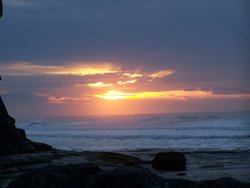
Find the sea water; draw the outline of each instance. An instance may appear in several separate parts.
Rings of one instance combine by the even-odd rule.
[[[23,120],[17,122],[17,127],[25,129],[28,138],[34,141],[47,143],[56,148],[61,149],[83,151],[119,151],[149,149],[165,149],[183,151],[208,151],[212,150],[227,151],[233,151],[237,150],[246,151],[250,151],[250,112],[218,112],[216,113],[198,113],[176,114],[144,115],[118,116],[69,117],[46,118],[42,118],[34,120]]]

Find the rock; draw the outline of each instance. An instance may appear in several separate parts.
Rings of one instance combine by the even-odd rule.
[[[215,187],[222,188],[245,188],[250,187],[250,184],[248,183],[243,183],[231,177],[224,177],[226,178],[222,178],[214,180],[207,180],[201,181],[196,184],[196,188],[211,188]]]
[[[0,129],[7,129],[14,128],[15,120],[15,119],[11,117],[8,113],[6,108],[0,95]]]
[[[0,155],[12,154],[27,153],[41,151],[48,151],[52,150],[52,147],[46,144],[33,142],[27,138],[24,130],[16,128],[15,123],[15,119],[9,115],[1,97],[0,95]]]
[[[186,160],[185,155],[179,152],[163,152],[161,153],[157,153],[154,158],[152,162],[152,164],[153,168],[161,170],[174,171],[181,171],[186,169]]]
[[[29,188],[71,188],[75,187],[83,180],[87,177],[91,175],[93,175],[101,171],[101,170],[98,166],[91,164],[73,164],[75,165],[54,166],[46,167],[39,169],[33,170],[29,172],[22,175],[21,175],[9,184],[8,188],[18,188],[22,187]]]
[[[190,180],[180,179],[169,179],[167,180],[168,186],[170,188],[197,188],[196,186],[196,182]]]
[[[126,167],[120,167],[110,170],[102,171],[98,166],[91,164],[73,164],[75,165],[54,166],[46,167],[31,171],[19,176],[15,180],[11,182],[7,188],[18,188],[22,187],[29,188],[102,188],[104,187],[111,188],[162,188],[166,187],[166,181],[160,177],[151,173],[146,169]]]
[[[0,17],[2,17],[3,13],[3,5],[2,0],[0,0]]]
[[[166,181],[160,177],[143,168],[123,167],[118,167],[113,170],[109,171],[105,171],[88,177],[83,181],[79,184],[78,188],[101,188],[105,187],[112,188],[161,188],[167,187]]]
[[[94,158],[99,159],[97,160],[102,161],[103,164],[118,164],[126,166],[136,167],[140,167],[142,163],[142,160],[140,158],[126,155],[118,153],[110,152],[92,152],[91,157]]]
[[[210,180],[206,180],[197,182],[192,181],[183,179],[169,179],[167,180],[169,188],[218,188],[249,188],[250,183],[244,183],[237,180],[231,177],[225,177],[223,178]]]

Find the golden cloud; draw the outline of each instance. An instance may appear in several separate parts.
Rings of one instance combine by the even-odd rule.
[[[63,66],[39,65],[33,64],[29,62],[20,62],[22,63],[17,63],[6,66],[2,65],[0,65],[0,69],[7,75],[17,75],[21,76],[30,75],[83,75],[81,76],[88,75],[104,74],[111,73],[115,73],[120,72],[120,68],[110,63],[106,63],[86,64],[88,63]]]
[[[122,81],[118,81],[117,84],[119,85],[132,84],[137,82],[139,80],[135,79],[134,80]]]
[[[211,92],[198,90],[190,91],[178,90],[168,91],[148,92],[141,92],[129,93],[117,91],[112,90],[105,93],[98,95],[94,95],[97,97],[103,99],[111,100],[122,99],[180,99],[184,100],[188,98],[205,98],[213,96]]]
[[[171,70],[163,70],[153,73],[150,75],[148,76],[154,79],[155,78],[162,78],[166,76],[168,76],[175,73],[175,71]]]
[[[86,84],[90,87],[110,87],[114,85],[112,84],[108,84],[101,82],[98,82],[94,83]]]
[[[131,78],[142,77],[143,77],[143,74],[137,73],[132,73],[126,72],[124,73],[123,74],[123,75]]]

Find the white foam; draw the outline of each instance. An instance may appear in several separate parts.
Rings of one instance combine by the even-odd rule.
[[[220,114],[205,114],[165,115],[139,116],[109,117],[75,118],[40,121],[26,122],[18,123],[18,127],[24,128],[28,137],[33,140],[41,142],[45,142],[57,148],[63,149],[82,150],[118,150],[142,148],[162,148],[184,150],[188,151],[195,150],[209,150],[213,149],[220,150],[250,150],[250,116],[246,113],[222,113]]]

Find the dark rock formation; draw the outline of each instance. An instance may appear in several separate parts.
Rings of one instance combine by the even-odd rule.
[[[241,182],[231,177],[223,177],[225,178],[221,178],[212,180],[207,180],[196,182],[188,180],[182,179],[175,179],[167,180],[168,184],[168,188],[249,188],[250,186],[250,184]]]
[[[29,188],[107,188],[158,188],[162,188],[166,187],[166,181],[160,177],[151,173],[145,169],[124,167],[120,167],[110,170],[102,171],[98,166],[90,164],[80,164],[76,165],[70,165],[62,166],[46,167],[28,172],[22,175],[21,175],[9,184],[8,188],[18,188],[22,187]]]
[[[47,151],[52,150],[52,147],[46,144],[33,142],[30,140],[26,138],[25,131],[21,129],[16,128],[15,123],[15,119],[13,118],[9,115],[3,102],[1,96],[0,97],[0,153],[1,155],[5,154],[9,154],[26,153],[40,151]]]
[[[186,160],[185,155],[179,152],[163,152],[161,153],[157,153],[152,162],[152,164],[153,168],[161,170],[174,171],[178,171],[185,170],[186,168]]]
[[[214,188],[212,187],[219,188],[248,188],[250,187],[250,183],[244,183],[237,180],[231,177],[224,177],[226,178],[222,178],[214,180],[206,180],[198,182],[196,185],[197,188]]]
[[[81,188],[102,188],[104,187],[113,188],[162,188],[167,187],[166,182],[164,179],[156,175],[145,169],[141,168],[140,168],[119,167],[115,169],[110,171],[105,171],[92,176],[87,177],[85,180],[80,183],[78,187]]]
[[[199,188],[197,187],[196,186],[196,182],[190,180],[180,179],[169,179],[167,180],[168,186],[168,188]]]
[[[0,17],[2,17],[3,13],[3,5],[2,0],[0,0]]]
[[[164,179],[159,176],[152,173],[146,169],[142,168],[128,167],[119,167],[112,169],[107,170],[103,170],[98,166],[90,163],[84,164],[78,163],[80,164],[72,164],[52,166],[48,166],[33,170],[25,173],[19,176],[9,184],[7,188],[23,188],[21,187],[30,188],[107,188],[175,188],[242,188],[246,188],[250,187],[250,183],[244,183],[233,178],[229,177],[222,178],[210,180],[206,180],[197,182],[189,180],[181,179]]]
[[[40,168],[42,169],[33,170],[22,175],[21,175],[12,182],[10,184],[7,188],[18,188],[22,187],[29,188],[66,188],[77,187],[77,184],[89,176],[97,173],[101,171],[101,170],[98,166],[90,164],[77,164],[77,165],[55,166]]]
[[[52,147],[46,144],[32,142],[32,141],[26,138],[25,131],[21,129],[16,128],[15,123],[15,119],[10,116],[5,106],[1,97],[0,95],[0,155],[9,154],[26,153],[30,152],[43,151],[47,151],[52,150]],[[1,76],[0,79],[1,81]]]

